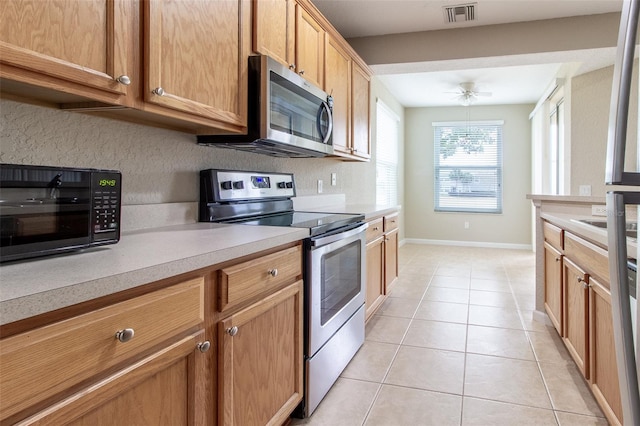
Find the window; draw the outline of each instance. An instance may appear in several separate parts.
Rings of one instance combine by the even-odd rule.
[[[502,121],[483,121],[481,122],[461,122],[433,123],[434,133],[435,211],[489,213],[502,213]]]
[[[380,205],[397,205],[398,172],[398,143],[399,121],[397,115],[388,108],[382,101],[378,99],[376,109],[376,189],[376,203]]]

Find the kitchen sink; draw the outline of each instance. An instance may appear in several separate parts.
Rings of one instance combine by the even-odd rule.
[[[580,220],[576,220],[576,222],[580,222],[592,226],[602,229],[607,229],[607,220],[587,219],[582,219]],[[626,233],[627,237],[632,238],[635,240],[637,239],[638,231],[638,226],[637,222],[626,222]]]

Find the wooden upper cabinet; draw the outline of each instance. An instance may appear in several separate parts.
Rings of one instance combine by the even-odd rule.
[[[350,128],[351,104],[351,67],[352,63],[349,55],[340,45],[335,39],[327,34],[325,46],[325,84],[324,89],[333,99],[333,136],[332,138],[334,150],[345,152],[350,152],[351,140]]]
[[[232,131],[246,126],[246,89],[248,49],[245,44],[247,22],[243,22],[243,8],[251,7],[244,0],[213,1],[189,0],[177,2],[166,0],[144,1],[143,9],[146,83],[144,90],[144,102],[216,121],[223,130],[227,124]]]
[[[9,90],[14,82],[25,83],[33,87],[42,87],[54,90],[61,94],[55,101],[74,101],[70,94],[112,104],[132,105],[134,101],[130,95],[129,82],[138,77],[129,59],[134,46],[132,39],[135,35],[133,28],[132,2],[127,0],[4,0],[0,2],[0,76],[12,82],[3,81],[3,90]]]
[[[253,0],[253,52],[260,53],[269,56],[295,70],[295,0]]]
[[[371,155],[370,130],[370,75],[354,61],[352,67],[352,118],[351,122],[352,130],[352,142],[353,154],[364,159],[369,159]]]
[[[323,83],[324,79],[324,45],[325,31],[317,21],[306,11],[300,5],[296,5],[296,35],[295,39],[296,53],[296,71],[305,78],[319,87],[324,87]]]

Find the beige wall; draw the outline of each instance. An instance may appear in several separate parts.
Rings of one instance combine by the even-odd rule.
[[[324,194],[345,194],[348,203],[366,204],[375,202],[375,162],[344,162],[333,159],[285,159],[218,148],[198,146],[194,135],[86,115],[4,100],[0,100],[0,162],[117,169],[123,173],[123,204],[130,205],[161,203],[190,202],[198,200],[198,171],[207,168],[219,168],[291,172],[295,174],[298,195],[313,195],[317,193],[317,179],[324,180]],[[372,122],[375,123],[375,98],[379,96],[402,117],[403,111],[390,93],[374,79],[372,85]],[[337,173],[337,186],[330,186],[332,172]]]
[[[479,214],[434,212],[433,163],[433,131],[432,122],[451,121],[463,121],[467,119],[467,109],[463,107],[425,108],[409,108],[405,110],[405,180],[406,184],[405,197],[407,201],[405,209],[406,236],[407,240],[445,240],[484,245],[531,246],[531,222],[530,218],[531,202],[525,198],[531,187],[531,130],[528,116],[535,105],[507,105],[503,106],[472,106],[469,112],[470,120],[504,120],[503,139],[503,214]],[[469,229],[464,229],[464,221],[469,222]]]
[[[445,30],[354,38],[347,40],[369,65],[406,63],[492,57],[549,52],[561,52],[586,49],[611,47],[616,45],[620,15],[615,13],[536,21]]]
[[[608,131],[610,102],[613,73],[613,67],[607,67],[575,77],[571,81],[571,107],[570,111],[571,137],[571,164],[570,183],[571,195],[578,195],[580,185],[590,185],[592,196],[604,196],[608,188],[605,184],[605,162]],[[636,68],[631,91],[630,110],[627,136],[632,142],[628,144],[626,155],[627,164],[625,169],[635,172],[637,122],[638,110],[638,77]]]

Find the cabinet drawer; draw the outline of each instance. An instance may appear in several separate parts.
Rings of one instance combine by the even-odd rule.
[[[565,257],[570,259],[586,271],[590,275],[592,275],[599,279],[604,286],[609,290],[609,274],[608,255],[607,251],[568,232],[565,232],[564,239],[564,251]]]
[[[386,215],[384,218],[384,230],[385,234],[387,232],[398,228],[398,213],[393,213],[395,214]]]
[[[219,293],[219,311],[224,311],[266,291],[277,288],[281,285],[294,282],[302,277],[302,246],[298,246],[245,262],[218,271]]]
[[[368,243],[383,235],[383,218],[379,218],[368,222],[369,225],[366,231],[366,239]]]
[[[2,340],[0,348],[0,392],[2,399],[0,418],[4,419],[98,374],[103,371],[151,348],[155,345],[204,322],[204,279],[201,277],[141,296]],[[121,342],[117,337],[117,332],[124,329],[132,329],[135,333],[129,341]]]
[[[564,247],[564,230],[550,223],[545,221],[543,224],[543,229],[544,239],[555,248],[561,251]]]

